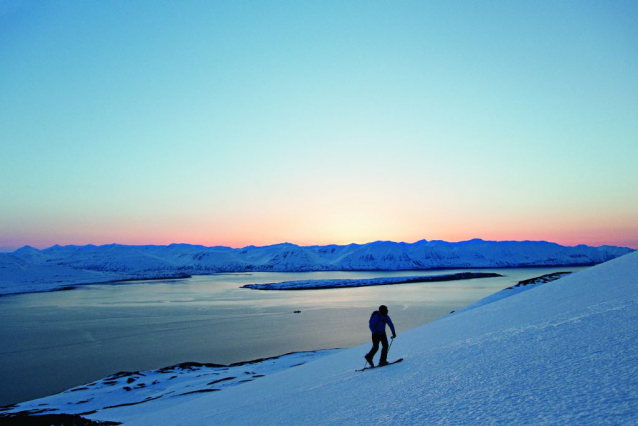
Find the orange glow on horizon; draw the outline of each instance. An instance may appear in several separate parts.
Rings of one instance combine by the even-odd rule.
[[[265,246],[287,242],[302,246],[363,244],[376,241],[390,241],[412,243],[423,239],[456,242],[477,238],[494,241],[547,241],[570,246],[584,244],[592,246],[613,245],[638,249],[638,227],[621,225],[628,222],[625,218],[592,218],[584,215],[553,217],[543,213],[537,214],[514,215],[509,212],[467,214],[463,208],[443,208],[433,204],[426,209],[398,204],[390,207],[377,204],[358,210],[342,205],[314,211],[310,205],[283,210],[274,206],[255,214],[246,210],[233,213],[232,217],[201,214],[191,214],[187,217],[140,216],[133,218],[103,218],[97,223],[79,218],[56,220],[54,224],[40,223],[5,233],[0,241],[0,246],[17,248],[26,245],[43,248],[55,245],[117,244],[136,245],[164,245],[179,243],[208,246],[224,246],[238,248],[252,245]]]

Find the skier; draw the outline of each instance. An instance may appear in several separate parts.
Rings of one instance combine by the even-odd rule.
[[[396,334],[394,326],[388,314],[388,309],[385,305],[381,305],[378,311],[374,311],[371,315],[369,322],[369,327],[372,333],[372,340],[373,346],[369,353],[365,355],[366,361],[374,368],[373,358],[378,350],[380,341],[383,345],[379,362],[379,366],[387,365],[388,342],[385,330],[386,323],[389,326],[392,332],[392,339],[396,338]]]

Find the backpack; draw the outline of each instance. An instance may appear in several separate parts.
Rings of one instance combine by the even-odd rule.
[[[374,311],[371,315],[369,321],[369,327],[372,331],[372,322],[373,318],[377,315],[380,315],[380,312],[378,311]]]

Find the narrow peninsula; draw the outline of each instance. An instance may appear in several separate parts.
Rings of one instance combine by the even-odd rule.
[[[327,289],[391,285],[414,283],[444,281],[450,281],[483,278],[502,277],[502,274],[491,273],[464,272],[460,273],[431,276],[419,276],[397,277],[377,278],[355,279],[304,280],[288,281],[277,283],[255,284],[250,284],[242,286],[241,288],[255,289],[260,290],[308,290]]]

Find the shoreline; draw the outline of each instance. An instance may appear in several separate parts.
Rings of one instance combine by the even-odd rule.
[[[395,269],[319,269],[296,271],[284,271],[266,270],[226,271],[214,272],[198,271],[180,272],[176,275],[139,277],[125,278],[112,280],[96,281],[63,284],[59,287],[36,289],[31,289],[24,291],[17,291],[3,292],[0,288],[0,298],[5,297],[15,296],[38,293],[48,293],[62,291],[70,291],[84,286],[93,285],[107,285],[120,283],[146,281],[174,280],[187,279],[196,276],[223,275],[250,275],[253,273],[293,273],[298,274],[302,273],[323,272],[366,272],[371,273],[406,272],[413,271],[417,272],[432,271],[459,270],[484,270],[507,269],[533,269],[571,267],[590,267],[598,264],[594,263],[583,264],[576,263],[572,264],[550,265],[491,266],[487,267],[447,267],[425,268]],[[27,285],[33,285],[33,283],[24,283]]]
[[[192,278],[194,275],[186,274],[177,276],[156,276],[145,278],[137,278],[123,279],[89,282],[84,282],[69,284],[65,284],[59,287],[55,287],[46,289],[42,289],[17,292],[4,293],[0,292],[0,298],[4,297],[40,293],[47,293],[69,291],[74,290],[80,287],[91,285],[108,285],[127,282],[146,281],[173,280],[178,280]]]
[[[120,424],[129,420],[143,406],[142,410],[154,410],[171,403],[175,397],[180,398],[180,403],[195,398],[204,393],[217,392],[262,378],[281,371],[296,367],[343,350],[343,348],[333,348],[291,352],[274,356],[226,364],[191,362],[184,362],[152,370],[134,371],[123,371],[43,397],[7,405],[0,407],[0,423],[27,421],[18,424],[29,424],[30,418],[37,421],[74,420],[74,424]],[[110,421],[117,423],[105,423]]]

